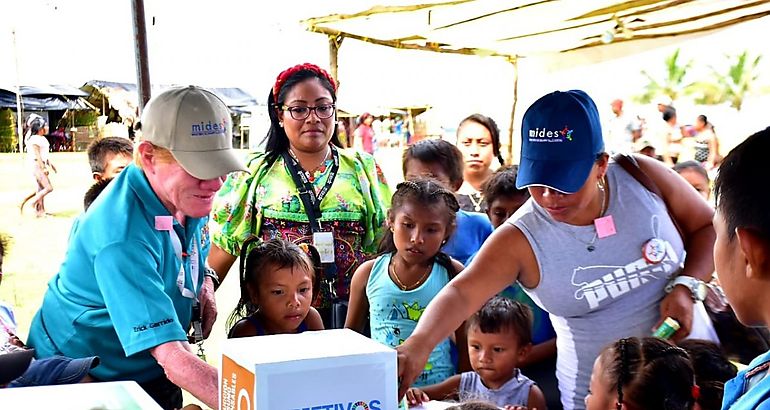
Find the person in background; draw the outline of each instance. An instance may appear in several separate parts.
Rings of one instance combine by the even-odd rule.
[[[720,282],[728,299],[739,321],[747,326],[770,326],[770,300],[767,296],[770,289],[770,190],[760,189],[770,171],[770,163],[767,159],[767,154],[770,150],[770,127],[750,136],[727,155],[721,165],[715,184],[716,210],[714,221],[717,236],[713,256]],[[770,355],[770,350],[754,359],[747,367],[725,384],[722,408],[734,410],[765,409],[770,405],[770,378],[768,374]]]
[[[611,153],[626,152],[631,152],[633,145],[642,135],[642,125],[637,117],[626,113],[623,108],[624,104],[622,99],[616,99],[611,102],[612,115],[607,123],[605,140],[607,144],[607,151]]]
[[[375,136],[372,124],[375,118],[369,113],[363,113],[359,119],[358,125],[354,132],[354,139],[361,141],[361,146],[364,151],[370,155],[374,153]]]
[[[413,405],[430,400],[458,399],[462,401],[483,400],[505,408],[519,408],[546,409],[546,401],[543,393],[535,383],[521,372],[519,364],[528,353],[532,346],[532,315],[527,306],[506,298],[494,297],[467,321],[468,350],[473,370],[448,378],[440,383],[420,388],[412,388],[407,391],[406,397],[409,403]]]
[[[242,247],[240,274],[240,282],[241,296],[236,307],[227,320],[228,337],[233,338],[285,333],[301,333],[308,330],[323,330],[323,323],[317,310],[310,305],[318,291],[318,281],[322,272],[320,257],[317,250],[312,245],[304,244],[297,245],[280,239],[273,239],[260,243],[260,237],[252,237],[246,241]]]
[[[716,168],[719,164],[721,160],[721,156],[719,153],[719,142],[713,124],[710,123],[705,115],[699,115],[696,120],[693,128],[695,132],[694,138],[695,140],[695,148],[694,157],[695,161],[700,162],[708,170]]]
[[[695,375],[687,352],[683,349],[675,346],[668,341],[651,337],[638,338],[634,337],[621,339],[604,349],[594,362],[589,393],[585,398],[586,410],[607,410],[611,409],[644,410],[658,409],[663,410],[692,410],[699,390],[695,383]]]
[[[127,139],[119,137],[106,137],[94,141],[87,147],[87,153],[94,183],[104,179],[110,179],[115,177],[131,162],[133,153],[133,145],[131,141]]]
[[[510,165],[497,169],[485,183],[483,187],[482,193],[487,203],[486,213],[489,218],[493,228],[497,228],[512,216],[524,203],[530,197],[529,192],[525,189],[518,189],[515,185],[518,169],[518,165]]]
[[[279,74],[270,92],[268,109],[271,125],[267,135],[265,152],[252,152],[247,159],[249,174],[232,174],[217,195],[212,216],[212,249],[207,262],[223,281],[240,252],[241,244],[252,235],[266,240],[280,238],[296,243],[310,243],[320,249],[324,272],[319,297],[313,305],[320,313],[326,328],[334,328],[333,323],[340,327],[344,325],[344,315],[340,309],[348,299],[350,280],[358,265],[376,253],[378,242],[384,232],[384,223],[390,202],[391,192],[379,167],[371,155],[355,150],[341,149],[337,139],[336,98],[337,84],[327,72],[314,64],[305,63],[288,68]]]
[[[495,159],[499,162],[495,167],[504,165],[504,161],[500,153],[499,129],[496,123],[489,117],[479,114],[474,114],[467,117],[460,122],[457,132],[457,146],[462,153],[464,162],[463,181],[461,187],[457,190],[458,198],[461,207],[464,211],[486,213],[487,203],[481,191],[484,184],[493,173],[493,163]]]
[[[420,177],[434,178],[454,193],[463,184],[463,159],[462,154],[456,146],[444,140],[436,139],[428,139],[417,142],[404,151],[402,163],[404,178],[410,180]],[[478,250],[493,230],[490,222],[486,215],[474,212],[467,212],[461,209],[457,212],[456,221],[457,229],[441,250],[463,264]]]
[[[163,409],[182,408],[182,387],[211,408],[217,408],[219,379],[216,369],[194,354],[188,340],[188,329],[193,328],[192,340],[200,344],[207,337],[216,318],[213,277],[204,269],[209,247],[208,219],[215,195],[230,172],[246,170],[232,147],[232,127],[229,108],[214,94],[198,86],[170,88],[154,97],[143,110],[143,138],[135,149],[134,162],[124,169],[72,229],[66,255],[58,273],[50,280],[40,308],[32,320],[29,341],[39,358],[61,355],[77,358],[98,354],[102,363],[90,372],[97,381],[135,380]]]
[[[676,165],[683,150],[682,140],[684,136],[681,127],[678,122],[676,111],[672,109],[666,109],[662,114],[663,121],[666,123],[662,140],[664,144],[664,147],[662,155],[663,161],[669,166]]]
[[[398,347],[402,394],[424,365],[427,352],[491,297],[516,281],[549,314],[557,335],[557,375],[564,409],[583,409],[593,361],[607,344],[624,337],[649,335],[667,316],[677,320],[681,327],[674,337],[677,341],[689,334],[694,325],[707,326],[694,315],[694,307],[704,280],[710,280],[713,269],[712,252],[714,232],[711,222],[713,211],[683,179],[657,161],[641,156],[632,157],[662,191],[662,198],[653,195],[619,164],[611,161],[605,152],[598,111],[592,99],[582,90],[550,92],[534,102],[524,114],[522,125],[522,148],[516,186],[530,190],[531,198],[486,240],[474,259],[428,306],[412,336]],[[682,234],[674,227],[672,216],[682,228]]]
[[[707,202],[710,198],[711,192],[710,179],[706,170],[699,162],[693,161],[686,161],[682,162],[678,162],[673,168],[673,170],[680,174]]]
[[[25,142],[27,151],[27,159],[33,172],[37,188],[35,193],[28,195],[22,202],[20,206],[21,213],[26,203],[31,200],[36,212],[36,217],[40,218],[46,216],[46,212],[44,202],[44,198],[54,190],[49,177],[49,169],[57,173],[56,168],[49,158],[50,154],[49,150],[50,144],[45,136],[48,131],[47,123],[41,117],[37,116],[31,122],[28,131],[29,136]]]
[[[736,376],[737,372],[737,367],[725,357],[719,345],[705,340],[689,339],[679,342],[678,346],[687,351],[694,370],[696,384],[699,388],[699,394],[696,398],[695,410],[721,410],[725,382]]]

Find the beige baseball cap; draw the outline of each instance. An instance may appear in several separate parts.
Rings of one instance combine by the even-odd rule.
[[[182,167],[192,176],[204,180],[220,177],[235,171],[248,171],[232,147],[232,123],[229,109],[223,101],[213,93],[200,87],[199,86],[176,87],[165,90],[150,100],[142,113],[142,139],[169,150]]]

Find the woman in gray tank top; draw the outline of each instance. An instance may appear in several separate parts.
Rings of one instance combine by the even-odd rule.
[[[582,90],[549,93],[535,102],[524,115],[522,123],[522,148],[516,188],[528,188],[533,197],[489,237],[472,263],[434,298],[411,337],[398,347],[399,357],[400,392],[404,393],[423,367],[430,351],[487,300],[511,283],[518,281],[533,300],[550,313],[557,336],[557,375],[564,409],[583,409],[593,362],[603,347],[619,338],[648,336],[668,316],[681,324],[674,340],[687,336],[692,328],[694,303],[701,295],[703,280],[709,280],[714,269],[712,253],[715,236],[712,224],[713,210],[685,180],[654,159],[634,155],[637,165],[659,189],[660,195],[654,194],[605,154],[598,111],[592,99]]]

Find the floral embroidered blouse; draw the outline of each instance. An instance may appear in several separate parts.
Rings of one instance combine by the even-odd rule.
[[[217,195],[212,214],[212,242],[231,255],[239,256],[241,244],[251,235],[256,235],[265,240],[278,237],[297,243],[312,243],[313,239],[305,209],[289,170],[281,155],[271,164],[267,163],[265,153],[249,153],[246,162],[251,173],[234,173],[230,175]],[[338,148],[340,165],[335,179],[329,191],[321,201],[321,225],[324,231],[332,231],[334,238],[335,263],[327,267],[323,280],[334,280],[336,296],[348,300],[351,277],[358,265],[375,253],[384,228],[384,223],[392,194],[379,167],[372,156],[361,152]],[[313,184],[317,192],[323,188],[331,172],[332,158],[314,176]],[[320,300],[315,306],[328,307],[332,299],[330,286],[321,286]]]

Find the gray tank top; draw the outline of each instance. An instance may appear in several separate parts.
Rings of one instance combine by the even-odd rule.
[[[479,375],[472,371],[462,373],[460,383],[458,395],[461,402],[479,400],[492,403],[502,408],[507,405],[528,407],[528,399],[530,390],[534,382],[525,376],[517,369],[516,375],[498,389],[489,389],[483,383]]]
[[[564,409],[583,409],[594,361],[605,346],[621,338],[634,336],[641,337],[651,335],[651,329],[660,317],[659,305],[665,295],[664,288],[669,278],[678,273],[684,257],[683,242],[669,216],[663,200],[650,192],[618,165],[611,161],[607,174],[610,193],[607,215],[612,215],[617,234],[596,240],[594,252],[587,251],[587,245],[595,234],[594,226],[574,226],[553,220],[544,209],[530,199],[507,221],[523,232],[530,244],[537,259],[540,273],[540,284],[534,289],[524,289],[538,305],[548,312],[557,335],[557,377]],[[655,264],[647,263],[642,254],[643,245],[652,238],[659,238],[668,242],[663,260]]]

